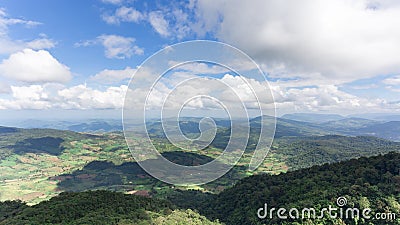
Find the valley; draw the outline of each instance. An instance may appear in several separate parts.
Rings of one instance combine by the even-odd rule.
[[[275,138],[266,158],[256,171],[248,171],[248,165],[253,155],[254,147],[258,140],[259,130],[259,118],[250,119],[251,131],[246,150],[237,165],[225,175],[214,181],[205,185],[175,186],[164,183],[148,175],[133,158],[126,144],[123,132],[118,130],[105,132],[103,127],[91,132],[81,132],[43,128],[24,128],[0,127],[0,200],[8,207],[20,207],[15,201],[23,202],[21,213],[25,213],[22,208],[49,203],[57,196],[66,193],[84,193],[88,191],[101,191],[114,192],[165,201],[171,203],[170,210],[184,217],[193,210],[200,213],[198,216],[211,223],[220,221],[230,224],[250,224],[249,219],[256,221],[253,214],[243,217],[236,217],[237,213],[230,211],[220,211],[222,202],[231,202],[231,198],[223,200],[227,193],[234,192],[247,182],[254,183],[251,179],[279,179],[306,171],[331,171],[330,165],[337,165],[343,167],[351,164],[341,163],[348,160],[361,159],[383,155],[397,159],[396,152],[400,154],[400,142],[384,139],[378,136],[357,136],[359,130],[368,130],[370,126],[384,126],[386,134],[393,134],[398,127],[395,122],[381,122],[362,119],[342,119],[315,123],[278,118]],[[195,142],[182,149],[171,144],[162,133],[161,124],[156,120],[149,122],[150,136],[154,145],[166,159],[177,164],[189,166],[206,164],[219,156],[229,140],[229,121],[217,119],[217,134],[213,142],[206,148],[194,151]],[[187,118],[179,123],[184,135],[195,137],[199,135],[199,120],[195,118]],[[149,148],[144,139],[139,136],[132,140],[135,150],[144,151]],[[262,180],[250,188],[252,193],[258,193],[269,181]],[[399,189],[389,191],[395,202],[391,209],[396,209],[399,199]],[[261,192],[276,195],[286,189],[295,190],[291,187],[282,186],[275,194],[274,188]],[[323,191],[317,181],[305,181],[310,185],[316,183],[316,190]],[[158,213],[148,217],[152,220],[169,214]],[[294,200],[289,204],[298,205],[304,204],[303,200]],[[273,202],[288,204],[286,200],[274,198]],[[398,180],[393,171],[391,172],[394,186]],[[399,170],[398,164],[392,163],[392,170]],[[298,180],[289,184],[307,185]],[[154,160],[143,155],[141,161]],[[341,172],[336,179],[342,179],[345,175]],[[227,210],[235,204],[222,206]],[[345,189],[332,191],[337,194]],[[316,194],[326,196],[326,192]],[[307,197],[297,193],[302,199]],[[268,195],[263,197],[272,201]],[[237,197],[238,201],[242,201],[242,197]],[[254,208],[257,202],[254,198]],[[227,218],[225,214],[233,215]],[[340,182],[332,180],[328,182]],[[296,192],[290,191],[290,195]]]
[[[21,199],[29,204],[35,204],[48,199],[64,191],[80,191],[101,189],[126,192],[133,191],[144,191],[149,195],[162,197],[177,189],[187,190],[191,189],[214,193],[218,193],[233,185],[241,179],[254,174],[279,174],[292,170],[361,157],[400,151],[400,143],[369,136],[346,136],[334,134],[322,126],[334,127],[338,130],[344,124],[349,124],[357,129],[371,123],[362,119],[356,120],[351,118],[352,123],[342,120],[327,122],[320,124],[278,118],[276,137],[267,157],[258,169],[252,172],[247,170],[252,154],[251,146],[256,142],[258,121],[256,117],[250,121],[252,130],[247,149],[240,161],[229,173],[214,182],[200,186],[178,187],[165,184],[153,178],[140,168],[131,155],[121,131],[101,132],[103,128],[93,133],[80,133],[72,131],[45,129],[28,129],[1,127],[0,140],[1,155],[0,168],[2,172],[0,182],[0,201]],[[150,122],[151,136],[154,144],[164,157],[175,163],[183,165],[202,165],[218,157],[224,146],[229,141],[228,122],[222,119],[217,121],[218,129],[217,136],[210,146],[200,151],[195,152],[189,148],[182,150],[172,145],[162,135],[159,122]],[[181,123],[181,127],[185,134],[194,135],[198,133],[198,121],[194,118],[186,118],[187,122]],[[137,150],[145,147],[140,137],[135,140]],[[151,160],[144,157],[142,160]]]

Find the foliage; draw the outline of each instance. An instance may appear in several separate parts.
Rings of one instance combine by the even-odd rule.
[[[6,201],[1,203],[0,206],[0,221],[2,221],[10,217],[12,217],[14,216],[21,211],[27,208],[26,204],[25,204],[19,200],[15,200],[17,201]]]
[[[360,208],[368,206],[376,213],[381,212],[393,212],[398,213],[400,198],[400,153],[390,153],[388,154],[367,158],[363,157],[339,163],[327,164],[285,173],[276,176],[266,175],[257,175],[242,179],[232,188],[225,190],[210,201],[206,201],[195,205],[200,212],[210,218],[218,219],[229,224],[283,224],[287,223],[328,224],[338,224],[344,222],[348,224],[363,224],[369,222],[373,224],[400,224],[400,219],[394,220],[378,220],[366,221],[362,220],[356,221],[348,219],[333,219],[327,218],[312,220],[281,220],[277,218],[261,220],[257,216],[257,210],[266,203],[270,207],[290,209],[294,207],[300,209],[306,207],[313,207],[320,209],[329,205],[336,206],[336,199],[341,196],[346,196],[348,201],[346,207],[356,207]],[[174,202],[178,205],[181,200],[175,198]]]
[[[10,218],[3,220],[0,224],[88,224],[116,224],[120,221],[129,222],[133,224],[143,221],[151,221],[151,212],[162,214],[165,211],[169,211],[173,209],[170,203],[162,200],[158,200],[134,195],[129,195],[116,192],[100,191],[89,191],[78,193],[62,193],[58,196],[54,197],[48,201],[42,202],[40,204],[26,208]]]
[[[325,136],[301,137],[289,137],[276,140],[275,147],[272,151],[282,157],[291,170],[302,168],[310,167],[314,165],[320,165],[326,163],[332,163],[347,160],[364,156],[365,157],[381,154],[385,154],[393,151],[400,152],[400,143],[394,142],[379,138],[366,136],[350,137],[335,135],[327,135]]]
[[[166,216],[161,216],[157,218],[154,220],[155,224],[176,225],[215,225],[222,224],[218,222],[218,220],[213,222],[209,220],[205,217],[189,209],[185,210],[186,211],[175,210],[170,214]]]
[[[216,225],[221,224],[217,221],[213,222],[191,210],[174,210],[174,207],[167,201],[138,196],[106,191],[89,191],[77,193],[63,193],[58,196],[34,206],[29,207],[17,201],[11,202],[4,202],[0,204],[0,224],[10,224],[14,225],[23,224],[101,224],[156,224],[209,225]]]

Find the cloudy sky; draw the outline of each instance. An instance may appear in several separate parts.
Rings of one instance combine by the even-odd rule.
[[[34,116],[65,116],[72,112],[91,117],[119,117],[129,79],[143,61],[164,47],[183,41],[202,39],[225,42],[242,50],[255,60],[266,75],[275,100],[278,115],[295,112],[313,112],[346,114],[371,112],[400,113],[400,2],[393,0],[371,1],[367,0],[297,1],[266,0],[244,1],[237,0],[221,1],[215,0],[163,1],[107,0],[63,1],[43,0],[0,0],[0,114],[3,118],[17,115],[28,118]],[[205,72],[214,73],[212,65],[191,65]],[[229,72],[218,79],[235,80]]]

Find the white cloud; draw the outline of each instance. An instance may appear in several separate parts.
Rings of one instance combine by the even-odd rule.
[[[126,1],[124,0],[101,0],[102,2],[112,4],[118,5],[123,3],[124,2]]]
[[[398,88],[391,86],[386,86],[385,89],[386,89],[393,92],[400,92],[400,88]]]
[[[164,105],[168,110],[181,108],[186,100],[193,99],[187,102],[187,106],[196,109],[221,109],[220,105],[212,104],[209,98],[199,98],[195,96],[210,96],[220,101],[224,104],[236,109],[242,107],[241,102],[249,109],[259,108],[259,102],[263,108],[270,107],[272,100],[271,95],[266,94],[267,89],[265,88],[264,84],[254,80],[227,74],[220,79],[218,78],[195,76],[191,73],[183,72],[175,72],[167,76],[162,78],[156,82],[148,96],[148,109],[158,109]],[[129,105],[132,106],[139,104],[144,101],[147,96],[147,92],[140,87],[132,89],[128,95],[132,99],[129,99]],[[258,101],[255,95],[262,98]]]
[[[177,88],[174,94],[168,98],[166,105],[169,109],[173,109],[180,108],[184,102],[192,97],[200,95],[208,95],[213,96],[225,104],[240,107],[239,103],[243,103],[247,109],[251,109],[258,108],[260,103],[264,110],[271,107],[271,100],[268,94],[257,100],[253,93],[266,93],[270,90],[273,95],[278,114],[293,112],[322,112],[352,114],[368,111],[373,112],[391,112],[400,111],[399,105],[379,98],[365,98],[350,94],[340,90],[338,86],[331,84],[317,85],[309,87],[298,87],[284,86],[277,82],[270,83],[270,88],[268,91],[268,84],[251,79],[231,75],[227,74],[220,79],[214,80],[207,78],[201,77],[194,82],[192,79],[196,77],[190,73],[180,72],[176,72],[169,77],[160,79],[148,97],[148,109],[157,109],[163,105],[168,96],[177,85],[184,85]],[[197,98],[190,101],[186,106],[195,109],[215,109],[220,107],[211,103],[207,98]],[[130,100],[129,106],[133,106],[144,101],[141,97],[147,96],[141,88],[136,88],[128,95],[136,98]],[[192,80],[188,83],[184,84],[184,80]],[[220,85],[222,82],[229,86]],[[391,91],[398,91],[398,89],[391,89]]]
[[[192,26],[192,24],[190,22],[189,15],[181,9],[174,9],[172,12],[173,17],[175,21],[173,28],[175,35],[178,40],[182,39],[190,34],[191,34],[191,30],[190,26]]]
[[[6,37],[1,37],[0,35],[0,54],[9,54],[17,52],[27,48],[35,50],[51,49],[51,48],[55,47],[56,43],[52,40],[47,38],[40,38],[32,40],[27,42],[19,40],[11,40],[10,38]]]
[[[11,87],[7,84],[3,82],[0,81],[0,94],[6,94],[11,92]]]
[[[343,83],[363,78],[373,77],[379,74],[388,74],[397,73],[400,69],[400,63],[397,56],[400,48],[400,5],[394,1],[384,1],[371,7],[371,1],[365,0],[310,1],[312,0],[284,2],[273,0],[258,0],[250,2],[237,0],[231,1],[220,1],[198,0],[194,7],[197,23],[190,27],[200,35],[211,33],[218,39],[234,45],[248,53],[261,64],[272,65],[284,65],[286,73],[295,74],[301,78],[311,76],[308,74],[318,74],[323,79]]]
[[[190,15],[187,9],[193,13],[193,8],[184,7],[183,9],[179,8],[176,5],[172,4],[165,7],[160,7],[153,11],[140,11],[132,7],[122,6],[118,8],[113,13],[107,12],[103,13],[102,18],[106,23],[110,24],[114,24],[118,25],[122,22],[131,22],[135,23],[144,22],[148,22],[159,35],[165,38],[171,38],[180,40],[192,34],[192,26],[196,26],[191,21]]]
[[[122,85],[118,87],[110,87],[103,91],[96,90],[85,86],[86,85],[80,85],[61,90],[58,93],[59,96],[63,98],[61,108],[82,109],[109,109],[120,108],[123,106],[124,98],[125,93],[127,89],[127,85]]]
[[[191,13],[193,13],[192,11],[188,11],[184,8],[178,8],[172,4],[167,7],[164,7],[159,10],[151,11],[147,16],[147,20],[159,35],[165,38],[171,38],[180,40],[186,37],[186,38],[193,34],[193,26],[196,25],[192,23]]]
[[[54,87],[60,86],[56,84],[46,84],[44,85],[40,85],[18,86],[11,86],[11,90],[12,99],[0,99],[0,109],[18,109],[16,110],[25,109],[48,109],[52,107],[54,102],[55,96],[51,91]]]
[[[18,86],[11,86],[11,93],[9,98],[3,99],[0,98],[0,109],[78,109],[118,109],[122,107],[123,103],[123,99],[127,86],[123,85],[116,87],[110,87],[103,91],[94,89],[86,86],[87,85],[80,85],[68,87],[58,84],[44,84],[40,85]]]
[[[60,84],[42,84],[44,85],[11,86],[10,99],[0,99],[0,109],[48,109],[52,108],[73,109],[119,109],[123,106],[125,93],[127,89],[127,85],[114,86],[101,90],[81,85],[66,87]],[[278,114],[296,111],[319,111],[347,113],[365,112],[367,110],[378,112],[390,112],[399,111],[398,103],[386,101],[382,99],[365,99],[344,92],[334,85],[324,85],[306,88],[285,88],[272,83],[271,88],[276,103]],[[212,80],[202,77],[186,86],[182,86],[169,101],[166,107],[171,108],[180,108],[186,100],[199,94],[208,94],[215,97],[225,104],[236,106],[241,102],[249,109],[256,107],[256,100],[245,82],[249,82],[255,91],[264,91],[265,84],[251,79],[244,79],[228,74],[218,80]],[[162,106],[166,98],[172,91],[171,83],[175,85],[179,83],[160,80],[148,97],[148,107],[153,108],[158,108]],[[186,105],[194,109],[215,109],[220,107],[206,98],[195,98]],[[131,91],[130,96],[135,98],[130,99],[131,106],[136,106],[144,101],[140,96],[147,96],[147,90],[136,88]],[[220,83],[223,82],[239,95],[240,100],[232,97],[232,92]],[[259,102],[264,106],[271,104],[264,98]],[[177,73],[178,78],[184,79],[184,75]],[[189,74],[186,79],[193,78]]]
[[[169,28],[169,24],[167,20],[165,19],[162,11],[152,11],[154,12],[150,12],[148,16],[149,17],[149,21],[150,23],[157,33],[164,37],[168,37],[170,35]]]
[[[395,76],[390,78],[385,79],[382,81],[384,84],[393,85],[400,85],[400,74],[399,76]]]
[[[102,71],[91,77],[89,78],[92,80],[101,83],[108,84],[112,84],[121,82],[131,78],[135,72],[137,70],[129,67],[124,68],[126,69],[120,70],[112,70],[106,69]]]
[[[74,44],[77,47],[83,46],[85,47],[100,44],[104,47],[105,51],[105,55],[107,58],[111,58],[124,59],[129,58],[133,55],[142,55],[144,52],[143,48],[141,48],[136,45],[134,45],[135,39],[130,37],[126,37],[115,35],[106,35],[104,34],[99,36],[94,40],[90,40]]]
[[[184,70],[188,72],[190,72],[194,74],[213,74],[226,73],[230,72],[230,70],[222,66],[218,65],[214,65],[209,63],[197,62],[183,62],[172,61],[168,62],[169,66],[176,66],[176,67],[174,69]],[[175,65],[180,65],[178,66]]]
[[[4,59],[0,65],[0,75],[5,77],[11,79],[19,81],[31,83],[36,82],[55,82],[64,83],[70,80],[72,77],[71,73],[68,67],[62,64],[56,59],[47,51],[43,50],[35,51],[31,49],[24,49],[23,51],[12,54],[10,56],[8,59]]]
[[[14,40],[10,38],[8,34],[9,26],[16,25],[18,24],[27,26],[29,28],[34,27],[41,24],[41,23],[34,21],[11,18],[8,16],[4,9],[0,8],[0,54],[8,54],[16,52],[24,49],[25,48],[29,48],[37,50],[40,49],[48,49],[52,48],[57,44],[52,40],[43,35],[39,35],[42,37],[29,41],[23,40]]]
[[[102,17],[104,21],[108,23],[109,24],[118,24],[121,22],[134,22],[136,23],[143,19],[144,19],[145,15],[144,15],[140,12],[134,8],[122,6],[123,7],[118,8],[113,15],[104,14]]]
[[[374,89],[379,88],[379,84],[378,86],[375,82],[374,84],[358,85],[353,85],[352,84],[351,89],[358,90],[363,90]]]
[[[24,25],[29,27],[33,27],[41,24],[41,23],[34,21],[20,19],[16,18],[9,18],[7,14],[5,10],[6,9],[0,8],[0,35],[3,34],[5,33],[3,32],[7,32],[9,24],[10,25],[14,25],[19,24]]]
[[[111,58],[117,58],[122,59],[131,57],[133,54],[140,55],[144,53],[143,49],[138,47],[137,45],[133,45],[136,39],[132,38],[128,38],[120,36],[114,35],[102,35],[98,37],[105,49],[105,53],[106,57]]]
[[[303,112],[312,111],[316,112],[343,113],[348,114],[368,111],[373,112],[389,112],[394,109],[399,110],[396,106],[382,99],[374,99],[372,98],[368,99],[359,97],[342,91],[335,85],[322,85],[314,87],[300,88],[285,88],[272,82],[271,86],[273,91],[274,97],[279,114],[296,111]]]
[[[13,86],[11,87],[13,95],[13,97],[19,100],[27,99],[30,100],[39,100],[44,97],[45,98],[48,96],[43,92],[44,88],[40,85],[31,85],[29,86],[25,86],[19,87]]]
[[[26,47],[29,48],[37,50],[44,49],[49,49],[54,48],[56,44],[53,40],[46,38],[40,38],[33,40],[26,43]]]

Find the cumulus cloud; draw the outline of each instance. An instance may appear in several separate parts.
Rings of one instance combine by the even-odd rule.
[[[56,42],[50,39],[46,38],[38,38],[31,41],[12,40],[8,37],[1,37],[0,35],[0,54],[9,54],[14,53],[18,51],[20,51],[26,48],[37,50],[50,49],[55,47],[56,46]]]
[[[5,99],[0,99],[0,109],[49,109],[53,108],[62,109],[118,109],[122,107],[123,103],[123,99],[127,86],[123,85],[120,86],[110,87],[105,90],[99,90],[88,87],[85,85],[80,85],[69,87],[60,84],[56,84],[46,84],[22,86],[11,86],[11,90],[10,97]]]
[[[174,109],[182,107],[183,102],[193,97],[201,95],[208,95],[214,97],[223,103],[239,107],[242,102],[248,110],[258,108],[260,105],[264,109],[269,109],[273,106],[271,97],[268,94],[261,98],[257,99],[254,93],[266,93],[271,92],[273,95],[278,114],[288,113],[296,111],[303,112],[311,111],[318,112],[341,113],[350,114],[368,111],[375,112],[400,112],[397,103],[390,102],[380,98],[366,98],[347,93],[339,88],[339,86],[331,84],[318,85],[306,87],[299,87],[283,86],[276,82],[266,83],[247,78],[226,74],[220,79],[201,77],[197,77],[197,80],[193,80],[194,76],[190,73],[180,72],[176,72],[170,77],[160,79],[148,96],[147,108],[150,109],[159,109],[164,104],[169,109]],[[210,104],[209,98],[195,98],[186,103],[186,107],[193,109],[218,109],[221,107],[216,104]],[[131,89],[129,96],[135,96],[128,105],[133,106],[143,103],[145,99],[139,99],[138,96],[147,96],[142,93],[149,91],[139,88]],[[175,89],[176,85],[183,85],[182,86]],[[391,91],[399,91],[392,87]],[[190,83],[183,84],[186,81],[190,80]]]
[[[43,85],[16,86],[11,86],[11,97],[13,98],[7,99],[0,99],[0,109],[18,109],[16,110],[25,109],[48,109],[53,107],[56,103],[57,96],[51,91],[55,88],[59,88],[60,84],[45,84]]]
[[[38,82],[55,82],[64,83],[69,81],[72,77],[70,70],[68,67],[62,64],[56,59],[47,51],[43,50],[35,51],[31,49],[24,49],[24,50],[10,55],[9,59],[4,59],[0,65],[0,75],[13,80],[31,83]]]
[[[142,55],[144,52],[143,48],[141,48],[136,45],[134,45],[135,39],[131,37],[126,37],[115,35],[106,35],[104,34],[99,36],[94,40],[90,40],[74,44],[76,47],[85,46],[83,47],[100,44],[104,47],[105,51],[105,55],[107,58],[111,58],[124,59],[129,58],[133,55]]]
[[[136,71],[137,70],[129,67],[124,68],[126,69],[120,70],[112,70],[106,69],[102,71],[91,77],[89,78],[92,80],[100,83],[107,84],[111,84],[118,83],[130,79]]]
[[[124,96],[127,89],[127,85],[122,85],[118,87],[110,87],[103,91],[93,89],[88,87],[84,85],[80,85],[61,90],[57,94],[63,99],[62,104],[62,108],[83,109],[108,109],[121,108],[123,104],[124,100]]]
[[[101,41],[101,42],[105,48],[105,53],[106,57],[111,58],[117,58],[121,59],[130,57],[134,54],[139,55],[143,54],[143,49],[138,47],[137,45],[133,45],[136,39],[132,38],[128,38],[120,36],[114,35],[102,35],[97,38]]]
[[[364,111],[377,112],[392,112],[399,111],[399,108],[395,105],[383,99],[377,98],[365,98],[350,94],[340,90],[338,86],[334,85],[322,85],[311,87],[295,88],[285,87],[272,83],[271,85],[278,112],[285,113],[296,111],[301,111],[305,112],[307,111],[337,113],[344,113],[348,114],[366,112]]]
[[[127,85],[112,86],[102,90],[82,85],[67,87],[60,84],[49,83],[24,86],[11,86],[10,98],[0,100],[0,109],[47,109],[51,108],[72,109],[119,109],[123,106],[125,93],[128,89]],[[147,100],[148,106],[152,109],[161,107],[167,98],[171,94],[166,105],[168,109],[181,107],[186,100],[199,95],[211,95],[223,103],[233,106],[239,106],[239,103],[243,103],[247,109],[257,108],[259,103],[264,107],[270,106],[271,99],[264,98],[257,100],[254,95],[253,90],[257,92],[267,91],[265,87],[266,83],[250,79],[227,74],[220,79],[200,77],[196,80],[189,74],[176,73],[181,82],[190,79],[189,85],[183,86],[173,93],[173,88],[170,84],[179,85],[175,81],[167,82],[169,78],[164,78],[154,87]],[[272,82],[270,89],[274,96],[276,106],[279,113],[298,111],[320,111],[350,113],[361,112],[368,110],[379,112],[394,112],[399,109],[397,102],[391,102],[381,99],[371,99],[361,98],[344,92],[334,85],[325,85],[303,88],[297,88],[283,87]],[[214,103],[208,98],[199,97],[187,102],[187,107],[194,109],[220,109],[219,105]],[[129,89],[131,98],[129,102],[130,106],[141,106],[145,99],[141,99],[140,96],[147,96],[148,90],[140,88]],[[233,93],[238,94],[233,98]],[[250,84],[252,88],[247,85]]]
[[[30,41],[25,44],[27,48],[36,49],[34,50],[45,49],[50,49],[55,47],[56,44],[57,43],[52,40],[45,37],[41,38],[35,39],[31,41]]]
[[[232,1],[220,0],[215,1],[205,0],[190,1],[183,7],[172,4],[147,13],[134,11],[133,15],[142,15],[143,21],[148,21],[157,33],[166,38],[181,39],[195,34],[199,37],[210,36],[238,47],[243,50],[256,60],[271,77],[281,78],[286,77],[291,78],[296,77],[300,80],[317,80],[318,84],[341,84],[360,79],[373,77],[379,74],[396,74],[400,69],[400,63],[396,54],[400,51],[400,4],[395,1],[348,0],[327,1],[319,0],[293,1],[289,3],[276,0],[258,0],[250,2],[236,0]],[[132,20],[135,23],[140,16],[134,16]],[[121,15],[129,15],[129,13],[121,13]]]
[[[230,43],[242,49],[256,59],[259,63],[274,67],[284,65],[287,71],[301,75],[319,74],[322,78],[332,80],[338,79],[342,83],[374,76],[378,74],[388,74],[398,72],[400,68],[400,63],[396,55],[400,50],[400,4],[393,1],[386,1],[375,4],[368,0],[308,1],[291,1],[290,3],[273,0],[261,0],[249,2],[241,1],[213,1],[201,0],[196,2],[195,10],[198,19],[197,24],[199,34],[210,32],[220,40]]]

